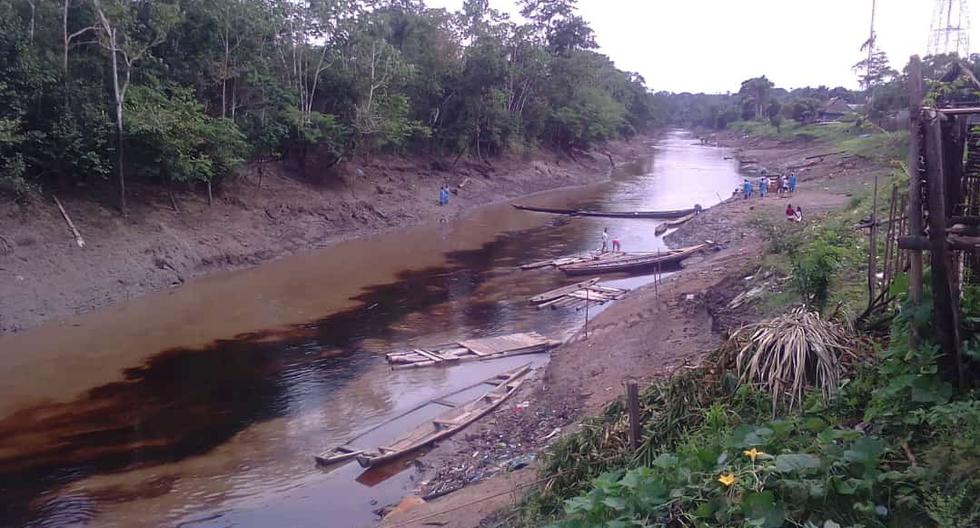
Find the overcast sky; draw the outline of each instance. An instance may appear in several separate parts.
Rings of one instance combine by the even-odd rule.
[[[653,90],[704,92],[737,91],[742,80],[765,73],[777,86],[789,88],[819,85],[857,87],[857,79],[851,67],[863,57],[859,47],[868,37],[872,0],[579,0],[580,13],[594,28],[602,52],[611,57],[620,69],[640,72]],[[888,55],[894,68],[901,70],[911,54],[925,55],[934,4],[934,0],[878,0],[875,26],[879,45]],[[516,15],[515,0],[489,0],[492,7]],[[462,0],[424,0],[431,6],[457,10],[462,4]],[[970,39],[980,50],[980,37],[975,27]]]

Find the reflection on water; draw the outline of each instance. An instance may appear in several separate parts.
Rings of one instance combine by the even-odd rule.
[[[448,368],[391,371],[383,361],[383,351],[470,337],[534,330],[562,339],[580,328],[583,315],[572,310],[532,310],[526,303],[527,297],[572,281],[553,270],[517,271],[519,264],[596,248],[603,227],[629,251],[649,251],[664,247],[653,231],[658,221],[624,219],[541,217],[534,226],[508,230],[504,217],[532,214],[502,206],[481,215],[489,236],[474,249],[445,250],[443,265],[414,267],[413,247],[404,247],[405,268],[386,284],[362,284],[353,306],[313,321],[215,340],[203,347],[177,347],[151,354],[139,365],[126,369],[119,380],[91,388],[77,398],[24,406],[0,419],[0,521],[57,525],[93,520],[103,525],[184,521],[199,525],[278,525],[322,523],[326,512],[335,526],[360,526],[372,520],[374,504],[395,501],[413,484],[414,471],[366,474],[354,463],[326,473],[314,469],[311,456],[433,397],[476,382],[532,359],[541,364],[543,356],[518,357]],[[620,167],[613,180],[571,200],[563,192],[535,198],[539,201],[583,208],[614,210],[671,209],[716,203],[738,184],[738,176],[722,150],[695,146],[691,137],[675,131],[653,147],[654,155]],[[419,414],[371,433],[382,442],[427,418]],[[454,248],[452,224],[430,229],[431,245]],[[344,275],[345,284],[311,283],[322,297],[358,278]],[[640,276],[614,281],[632,288],[649,280]],[[349,247],[324,250],[324,260]],[[360,251],[371,251],[371,245],[361,242]],[[379,248],[380,256],[392,248]]]

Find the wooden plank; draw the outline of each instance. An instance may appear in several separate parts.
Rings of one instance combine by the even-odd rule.
[[[962,373],[958,321],[952,292],[948,250],[946,240],[946,221],[943,143],[943,136],[938,118],[926,123],[926,163],[928,188],[930,256],[934,306],[934,324],[942,351],[943,372],[947,380],[960,384]]]
[[[601,280],[597,277],[588,280],[565,286],[548,291],[530,298],[529,301],[533,303],[545,302],[583,288],[591,286]]]
[[[545,344],[547,340],[541,337],[526,333],[521,333],[502,336],[467,340],[459,342],[459,345],[464,347],[475,353],[482,355],[493,355],[498,354],[512,350],[527,348],[538,345]]]
[[[445,360],[445,358],[438,356],[427,351],[422,349],[414,349],[413,352],[417,353],[434,361],[439,362]]]

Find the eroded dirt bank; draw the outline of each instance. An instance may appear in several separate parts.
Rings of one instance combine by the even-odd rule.
[[[611,162],[634,158],[643,148],[640,138],[631,143],[614,143],[597,152],[571,158],[546,152],[497,158],[489,162],[462,158],[453,166],[452,160],[376,158],[351,162],[328,176],[309,169],[307,177],[299,181],[281,166],[264,166],[260,186],[258,169],[251,168],[219,190],[211,207],[201,195],[178,194],[173,202],[166,192],[135,189],[129,216],[123,219],[114,209],[91,200],[61,196],[62,203],[84,239],[85,248],[79,248],[53,200],[20,206],[8,201],[0,205],[0,333],[17,332],[46,320],[75,315],[153,291],[177,287],[192,278],[224,270],[253,266],[282,256],[322,247],[344,240],[409,225],[455,217],[485,204],[548,189],[598,182],[608,177]],[[438,206],[438,188],[447,184],[454,190],[448,207]]]
[[[722,145],[735,148],[739,158],[757,160],[759,166],[775,171],[802,164],[811,165],[800,173],[800,189],[791,196],[732,200],[711,209],[667,236],[668,244],[678,247],[708,239],[719,243],[722,249],[701,259],[690,259],[683,270],[669,277],[663,284],[643,286],[599,315],[590,325],[588,339],[583,335],[552,352],[552,360],[532,384],[527,384],[509,403],[421,459],[426,471],[417,494],[431,501],[408,500],[401,510],[381,522],[386,527],[432,526],[471,528],[501,519],[495,511],[516,504],[537,477],[535,462],[560,435],[575,430],[578,417],[599,412],[607,403],[623,394],[623,381],[631,377],[644,382],[696,364],[719,344],[725,331],[765,315],[764,308],[747,303],[732,308],[732,299],[757,284],[750,279],[758,272],[765,236],[749,221],[759,216],[782,220],[787,203],[800,206],[809,220],[843,206],[851,195],[869,187],[875,173],[883,174],[890,169],[866,158],[829,155],[815,163],[805,158],[830,151],[820,143],[784,142],[727,135],[721,139]]]

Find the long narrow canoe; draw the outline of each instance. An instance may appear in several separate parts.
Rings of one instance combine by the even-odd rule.
[[[605,217],[618,218],[635,218],[660,219],[679,218],[695,212],[698,208],[689,208],[687,209],[652,211],[614,212],[581,210],[574,213],[578,216]]]
[[[526,364],[521,367],[504,373],[483,382],[495,387],[491,390],[473,401],[453,408],[434,419],[421,425],[388,445],[371,450],[362,451],[355,457],[362,467],[372,467],[398,458],[454,434],[493,410],[514,393],[521,386],[531,365]]]
[[[621,258],[592,262],[584,262],[560,267],[561,271],[571,275],[619,272],[629,272],[649,269],[658,265],[666,265],[675,264],[705,249],[708,245],[703,244],[696,246],[674,250],[661,254],[627,255]]]
[[[554,214],[572,215],[576,214],[576,209],[569,209],[547,208],[542,207],[528,206],[516,204],[511,204],[514,208],[527,211]]]
[[[659,236],[666,232],[667,230],[681,225],[689,221],[700,213],[696,211],[683,217],[673,220],[666,221],[657,226],[654,231],[655,235]]]
[[[342,444],[314,456],[316,463],[321,466],[331,466],[354,459],[358,455],[366,450],[354,446],[358,439],[382,427],[431,405],[439,405],[449,407],[457,407],[448,401],[450,397],[485,384],[498,385],[500,379],[509,377],[522,369],[526,371],[530,363],[517,368],[479,382],[453,391],[425,401],[360,433],[348,439]]]
[[[697,206],[686,209],[655,211],[630,211],[622,212],[602,211],[569,209],[549,208],[511,204],[514,208],[527,211],[554,214],[577,216],[624,218],[666,219],[683,217],[699,210]]]

